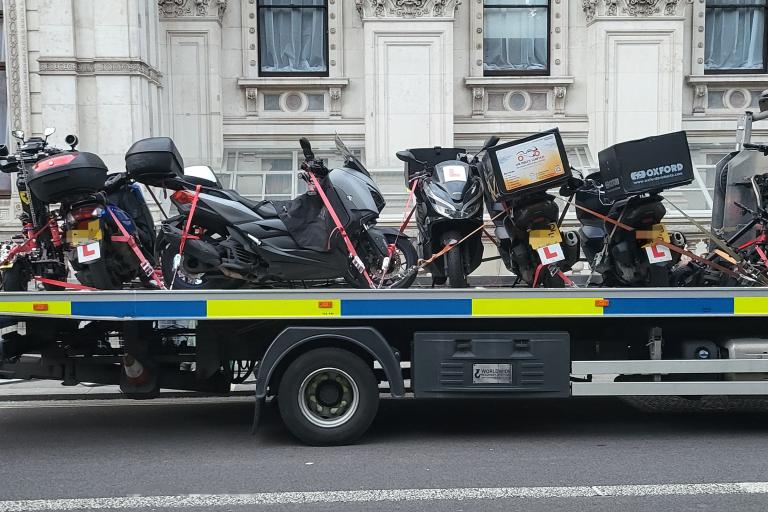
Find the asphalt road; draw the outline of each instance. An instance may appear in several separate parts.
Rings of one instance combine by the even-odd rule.
[[[607,511],[662,510],[691,511],[764,511],[768,506],[768,406],[761,402],[699,403],[653,403],[650,411],[617,399],[575,399],[568,401],[383,401],[375,424],[361,443],[349,447],[317,448],[299,445],[283,428],[275,407],[266,407],[257,437],[250,436],[251,403],[239,398],[226,402],[184,403],[159,401],[103,404],[95,402],[0,404],[0,510],[96,510],[110,507],[131,510],[387,511],[552,510]]]

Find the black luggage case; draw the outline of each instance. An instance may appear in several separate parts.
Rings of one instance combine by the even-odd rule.
[[[184,162],[173,140],[167,137],[155,137],[141,140],[133,144],[126,154],[126,170],[129,177],[140,183],[153,186],[163,186],[163,181],[183,176]]]
[[[46,203],[57,203],[68,197],[75,197],[99,191],[103,188],[107,175],[107,167],[98,155],[85,152],[70,152],[59,154],[46,158],[35,163],[27,181],[30,192],[40,200]]]
[[[613,200],[644,193],[663,190],[691,183],[694,178],[693,167],[687,137],[685,131],[681,131],[632,141],[623,142],[599,152],[600,174],[604,184],[606,198]]]

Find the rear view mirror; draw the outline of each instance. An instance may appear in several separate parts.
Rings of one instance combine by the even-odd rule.
[[[219,187],[219,181],[212,169],[207,166],[191,166],[184,168],[184,178],[192,178],[188,180],[197,184],[204,184],[201,182],[207,182],[210,186]]]
[[[13,137],[23,141],[25,137],[25,132],[21,130],[14,130],[12,133]]]
[[[299,141],[305,158],[307,160],[314,160],[315,158],[314,154],[312,150],[310,142],[307,138],[302,137]]]
[[[56,132],[56,129],[53,127],[49,127],[44,130],[44,135],[46,139],[52,135]]]
[[[415,157],[412,152],[408,150],[398,151],[395,156],[400,160],[407,163],[417,163],[415,164],[421,163]]]
[[[480,151],[481,152],[486,150],[489,148],[497,145],[500,139],[498,136],[490,136],[484,143]]]

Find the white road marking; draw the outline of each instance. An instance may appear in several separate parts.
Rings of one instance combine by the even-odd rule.
[[[668,496],[768,494],[768,482],[746,482],[742,483],[718,483],[551,487],[513,487],[491,488],[363,490],[347,491],[280,492],[249,494],[202,494],[171,496],[131,496],[127,497],[0,501],[0,512],[71,511],[90,509],[199,508],[269,505],[292,505],[329,503],[490,500],[568,498],[594,498]]]

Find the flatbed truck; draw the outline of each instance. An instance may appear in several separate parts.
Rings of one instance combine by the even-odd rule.
[[[0,293],[0,378],[52,379],[67,383],[119,384],[126,396],[139,399],[156,397],[160,389],[190,390],[225,395],[251,372],[255,379],[255,428],[264,399],[275,397],[285,426],[302,442],[317,445],[349,444],[362,436],[374,419],[382,392],[397,398],[547,398],[643,395],[647,396],[768,395],[768,288],[607,289],[593,288],[549,289],[447,289],[377,290],[322,289],[210,291],[202,292],[146,290]]]

